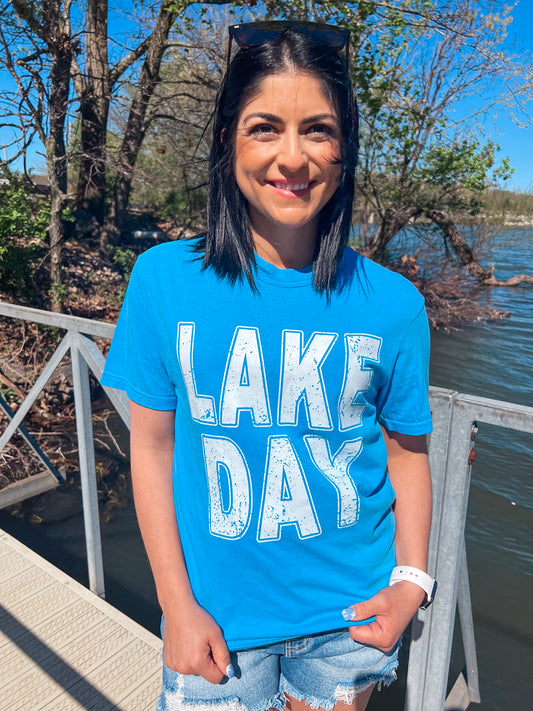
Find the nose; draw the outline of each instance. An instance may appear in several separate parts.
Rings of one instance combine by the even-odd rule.
[[[303,139],[296,130],[294,131],[285,131],[279,146],[279,150],[277,158],[278,166],[283,169],[291,173],[296,173],[306,167],[308,163],[308,157],[303,144]]]

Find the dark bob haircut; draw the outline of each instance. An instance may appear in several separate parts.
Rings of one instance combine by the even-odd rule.
[[[325,96],[337,112],[341,133],[341,173],[338,189],[320,213],[317,244],[313,262],[313,281],[315,289],[328,295],[335,285],[337,268],[350,235],[355,172],[358,146],[358,113],[345,55],[337,50],[317,44],[291,27],[278,37],[261,45],[239,50],[235,55],[224,78],[217,97],[213,119],[213,139],[209,164],[209,183],[206,232],[197,248],[203,252],[204,268],[211,267],[219,275],[230,279],[233,284],[245,276],[253,289],[256,290],[254,279],[255,262],[254,247],[246,200],[237,185],[234,173],[236,132],[239,118],[244,107],[260,90],[261,83],[267,76],[288,71],[308,72],[318,78]]]

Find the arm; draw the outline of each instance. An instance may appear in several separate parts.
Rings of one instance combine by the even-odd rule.
[[[151,410],[130,401],[131,429],[130,435],[132,480],[137,517],[155,581],[158,599],[164,614],[164,649],[166,665],[180,673],[200,675],[212,683],[219,683],[226,673],[231,658],[220,629],[214,619],[197,604],[191,589],[182,550],[174,506],[172,478],[174,439],[174,412]]]
[[[431,484],[425,435],[413,436],[388,431],[383,429],[388,455],[388,472],[396,494],[394,509],[396,520],[395,540],[397,564],[414,566],[425,571],[427,566],[427,555],[431,517]],[[353,606],[356,615],[354,619],[367,619],[375,615],[375,621],[363,626],[350,628],[350,634],[354,640],[388,651],[392,649],[425,597],[424,591],[414,583],[403,581],[379,591],[373,598]]]
[[[396,520],[396,530],[395,541],[397,565],[410,565],[426,571],[432,505],[431,492],[431,482],[425,435],[413,436],[383,430],[388,454],[388,470],[390,479],[396,494],[394,509]]]

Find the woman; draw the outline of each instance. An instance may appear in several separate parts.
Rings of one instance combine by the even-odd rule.
[[[164,681],[158,709],[200,708],[255,711],[314,708],[363,711],[376,684],[394,680],[400,635],[419,606],[431,602],[433,582],[425,572],[432,497],[424,438],[431,428],[427,397],[428,328],[421,296],[406,280],[346,249],[350,228],[357,144],[357,113],[348,74],[345,30],[306,23],[256,23],[229,28],[239,48],[229,67],[217,100],[211,157],[207,232],[199,240],[163,244],[143,254],[135,265],[102,382],[126,390],[131,401],[131,461],[136,508],[164,616]]]

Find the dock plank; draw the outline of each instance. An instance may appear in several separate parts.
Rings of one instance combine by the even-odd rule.
[[[153,711],[161,683],[161,640],[0,529],[0,695],[3,711],[73,711],[93,709],[100,711]]]

